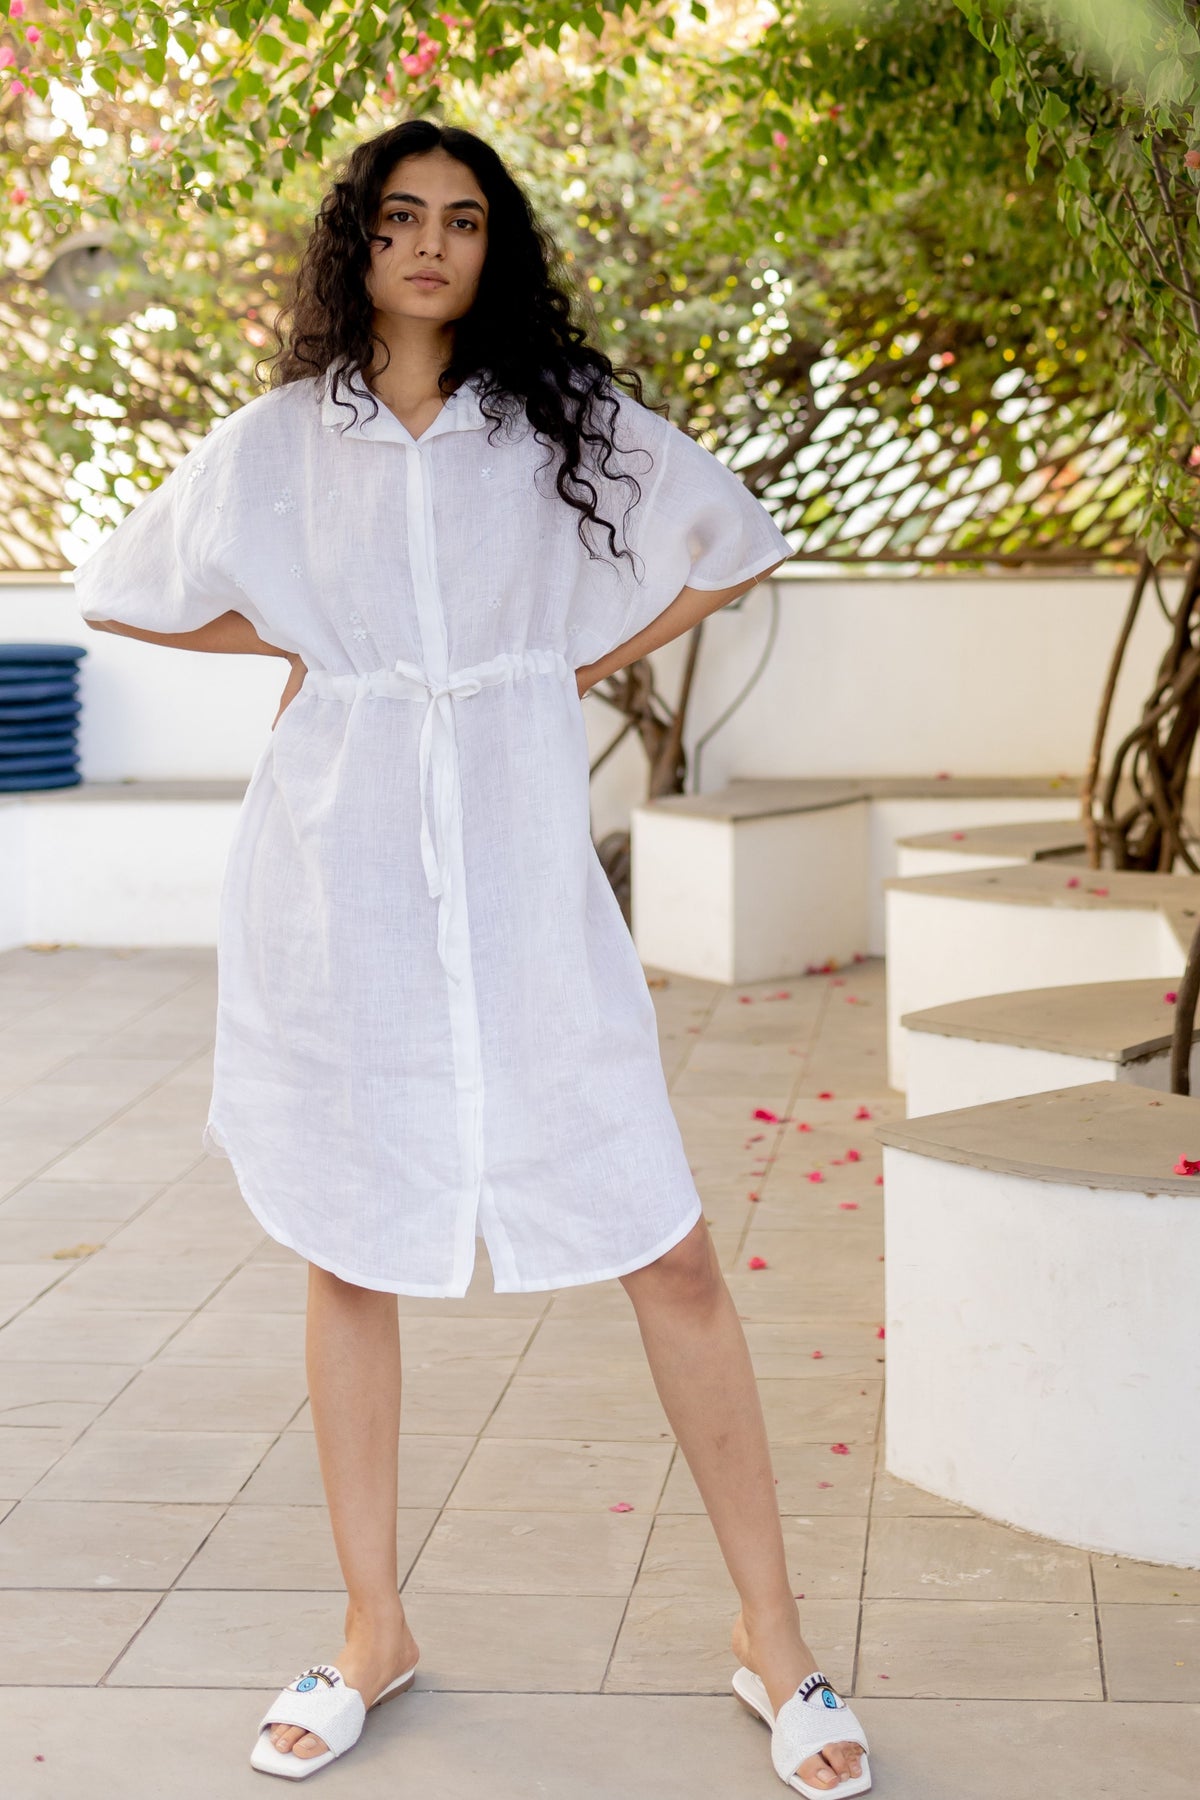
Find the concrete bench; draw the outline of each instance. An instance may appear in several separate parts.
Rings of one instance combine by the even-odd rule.
[[[1083,866],[1086,859],[1086,836],[1081,822],[1041,819],[938,831],[906,836],[896,839],[897,874],[902,877],[958,871],[971,868],[1013,865],[1032,861],[1051,860]]]
[[[0,949],[40,941],[109,945],[210,945],[215,942],[220,882],[246,782],[242,779],[84,782],[72,788],[0,796]]]
[[[1159,1092],[1168,1092],[1175,1007],[1165,996],[1175,991],[1160,979],[1090,983],[987,995],[903,1015],[900,1022],[905,1037],[906,1093],[909,1116],[933,1113],[1100,1080],[1123,1081]],[[1190,1091],[1200,1093],[1200,1028],[1194,1027]]]
[[[1181,1154],[1200,1162],[1200,1102],[1110,1080],[877,1126],[884,1166],[887,1337],[886,1466],[893,1475],[994,1519],[1080,1547],[1167,1564],[1200,1567],[1200,1363],[1195,1354],[1195,1296],[1200,1286],[1200,1178],[1171,1173]]]
[[[885,881],[889,1083],[902,1090],[906,1084],[904,1015],[978,996],[1049,986],[1161,978],[1167,987],[1179,984],[1200,905],[1200,875],[1165,875],[1127,871],[1072,870],[1044,861]]]
[[[1070,821],[1078,814],[1078,777],[878,777],[833,780],[743,779],[708,794],[665,797],[634,808],[632,815],[632,930],[642,961],[679,974],[732,983],[803,973],[810,965],[884,953],[883,881],[897,872],[896,839],[935,827],[951,830],[989,824]]]

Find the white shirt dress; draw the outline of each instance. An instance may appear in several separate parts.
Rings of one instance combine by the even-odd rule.
[[[620,531],[634,489],[596,474],[599,508],[640,558],[634,569],[589,527],[600,560],[590,561],[531,427],[488,422],[469,380],[416,439],[357,376],[353,409],[318,376],[265,392],[218,423],[75,571],[80,614],[168,633],[194,630],[232,608],[247,617],[266,641],[301,654],[309,672],[257,758],[234,830],[220,900],[214,1077],[203,1147],[229,1157],[244,1199],[267,1233],[314,1263],[362,1287],[420,1296],[464,1295],[482,1234],[498,1292],[556,1288],[618,1276],[653,1260],[690,1231],[702,1209],[666,1091],[652,1000],[637,954],[590,837],[588,747],[574,673],[649,624],[686,585],[711,591],[752,578],[790,553],[767,511],[714,455],[618,390],[618,470],[634,473],[643,491]]]

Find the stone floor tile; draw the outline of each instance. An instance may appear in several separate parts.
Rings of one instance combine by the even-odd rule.
[[[1101,1636],[1109,1698],[1115,1701],[1200,1701],[1200,1604],[1106,1602],[1099,1606]]]
[[[637,1321],[630,1308],[628,1317],[571,1317],[555,1312],[541,1322],[522,1358],[521,1370],[522,1376],[589,1375],[599,1369],[640,1373],[647,1369],[646,1354]]]
[[[66,1428],[75,1436],[138,1373],[136,1365],[83,1362],[25,1362],[7,1362],[0,1371],[0,1425],[47,1426]]]
[[[222,1515],[219,1504],[115,1503],[89,1499],[76,1501],[25,1499],[0,1523],[0,1588],[144,1589],[159,1592],[169,1588]]]
[[[405,1589],[405,1610],[422,1652],[418,1684],[422,1689],[489,1690],[495,1693],[596,1693],[602,1684],[625,1606],[624,1596],[436,1593]],[[525,1765],[526,1797],[531,1765]]]
[[[503,1359],[485,1358],[466,1367],[407,1367],[403,1381],[401,1433],[467,1435],[475,1436],[487,1422],[517,1365],[515,1357]],[[304,1404],[288,1430],[309,1431],[313,1428],[310,1405]]]
[[[330,1660],[344,1642],[345,1592],[334,1590],[235,1589],[229,1590],[174,1588],[165,1595],[149,1621],[127,1647],[106,1678],[110,1687],[195,1687],[269,1688],[268,1700],[299,1671],[314,1662]],[[241,1755],[248,1756],[256,1715]]]
[[[54,1179],[38,1179],[20,1186],[0,1206],[0,1220],[28,1219],[37,1221],[87,1219],[124,1223],[152,1201],[161,1191],[161,1184],[153,1182],[71,1182]]]
[[[738,1610],[736,1598],[681,1596],[650,1598],[635,1594],[629,1603],[604,1685],[605,1693],[696,1693],[729,1694],[732,1675],[738,1664],[731,1650],[730,1635]],[[800,1611],[805,1636],[832,1681],[848,1693],[852,1679],[857,1606],[851,1601],[816,1601],[804,1603]],[[770,1773],[769,1748],[765,1772]]]
[[[234,1496],[234,1504],[326,1506],[313,1432],[286,1432],[272,1445],[248,1481]],[[444,1504],[476,1440],[468,1436],[402,1434],[399,1449],[398,1495],[400,1507],[439,1507]]]
[[[1091,1561],[1097,1600],[1102,1603],[1108,1601],[1169,1604],[1182,1603],[1194,1605],[1200,1602],[1200,1569],[1188,1569],[1092,1554]]]
[[[24,1263],[43,1259],[54,1269],[65,1272],[68,1265],[58,1254],[85,1243],[99,1248],[119,1229],[119,1222],[103,1218],[72,1217],[66,1218],[38,1218],[18,1217],[3,1213],[0,1217],[0,1263]]]
[[[78,1434],[77,1428],[72,1424],[56,1426],[0,1424],[0,1495],[7,1499],[19,1500],[69,1451]]]
[[[104,1430],[92,1427],[61,1457],[34,1490],[36,1499],[101,1499],[117,1501],[221,1502],[230,1500],[251,1473],[272,1441],[270,1434],[242,1432],[211,1432],[180,1430]]]
[[[667,1441],[672,1435],[648,1371],[639,1376],[625,1370],[606,1375],[558,1377],[516,1374],[485,1429],[488,1436],[515,1437],[576,1438],[580,1440]]]
[[[65,1589],[8,1590],[0,1611],[0,1684],[50,1684],[58,1688],[100,1682],[110,1665],[159,1603],[160,1595],[146,1591],[84,1591]],[[59,1734],[62,1725],[60,1698]]]
[[[718,1597],[725,1592],[736,1611],[736,1592],[724,1564],[711,1524],[705,1515],[659,1513],[655,1519],[633,1592],[638,1598]],[[783,1519],[784,1545],[795,1594],[814,1599],[857,1600],[861,1589],[867,1530],[866,1517],[830,1515],[807,1517],[790,1515]]]
[[[744,1327],[756,1373],[760,1378],[775,1377],[825,1379],[832,1377],[855,1380],[860,1387],[879,1380],[884,1369],[883,1345],[876,1337],[877,1328],[865,1321],[842,1322],[799,1319],[790,1321],[748,1320]]]
[[[661,1493],[671,1459],[670,1444],[503,1439],[481,1438],[474,1448],[446,1504],[452,1509],[587,1512],[624,1502],[643,1512],[652,1511]]]
[[[246,1261],[223,1283],[206,1304],[206,1311],[220,1314],[305,1313],[308,1284],[307,1263],[290,1252],[289,1262]]]
[[[872,1523],[864,1595],[875,1598],[912,1599],[952,1598],[985,1601],[1060,1601],[1091,1606],[1092,1592],[1088,1553],[982,1518],[909,1517],[875,1518]]]
[[[405,1586],[405,1592],[627,1595],[632,1586],[652,1522],[649,1513],[614,1514],[606,1509],[592,1512],[473,1510],[446,1510],[430,1534]]]
[[[205,1304],[239,1259],[237,1252],[217,1248],[176,1252],[167,1258],[117,1249],[110,1245],[91,1256],[68,1266],[68,1272],[38,1310],[65,1317],[83,1309],[112,1308],[120,1310],[192,1310]]]
[[[833,1376],[820,1381],[769,1376],[758,1380],[758,1388],[771,1444],[810,1442],[869,1444],[874,1440],[881,1403],[882,1383],[878,1380],[862,1381]]]
[[[969,1509],[931,1493],[892,1475],[882,1468],[877,1468],[871,1511],[874,1517],[911,1516],[974,1516]]]
[[[279,1363],[208,1365],[158,1361],[139,1372],[96,1422],[96,1429],[177,1429],[185,1422],[190,1430],[267,1433],[283,1431],[307,1398],[304,1367]]]
[[[69,1315],[44,1309],[36,1303],[0,1330],[0,1363],[58,1361],[76,1363],[94,1356],[99,1363],[142,1362],[154,1356],[190,1317],[188,1311],[128,1310],[115,1308],[80,1310]]]
[[[299,1314],[270,1313],[253,1316],[240,1315],[233,1330],[229,1315],[205,1308],[186,1321],[161,1352],[161,1361],[176,1363],[247,1365],[257,1363],[283,1363],[292,1368],[304,1366],[304,1318]]]
[[[886,1680],[889,1697],[1096,1700],[1103,1698],[1094,1609],[1085,1604],[988,1602],[961,1600],[873,1600],[864,1601],[857,1686],[871,1694]]]
[[[867,1516],[871,1490],[869,1447],[852,1447],[849,1456],[836,1456],[823,1444],[776,1444],[771,1446],[771,1458],[777,1482],[777,1499],[781,1513],[806,1515],[851,1514]],[[661,1511],[675,1513],[704,1511],[700,1496],[681,1451],[677,1451],[660,1504]]]
[[[178,1588],[322,1590],[345,1590],[326,1509],[309,1506],[244,1504],[229,1508],[178,1579]],[[437,1508],[399,1508],[397,1515],[397,1540],[399,1579],[402,1584],[437,1518]]]

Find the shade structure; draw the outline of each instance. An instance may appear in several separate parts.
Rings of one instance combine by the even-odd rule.
[[[79,784],[81,778],[78,761],[77,728],[81,708],[78,690],[78,668],[86,647],[69,644],[0,643],[0,792],[26,791]]]

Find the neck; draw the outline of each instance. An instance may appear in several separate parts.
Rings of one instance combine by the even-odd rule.
[[[451,358],[454,342],[453,326],[375,312],[373,323],[375,338],[373,361],[364,376],[374,391],[406,406],[413,406],[440,395],[438,380]]]

